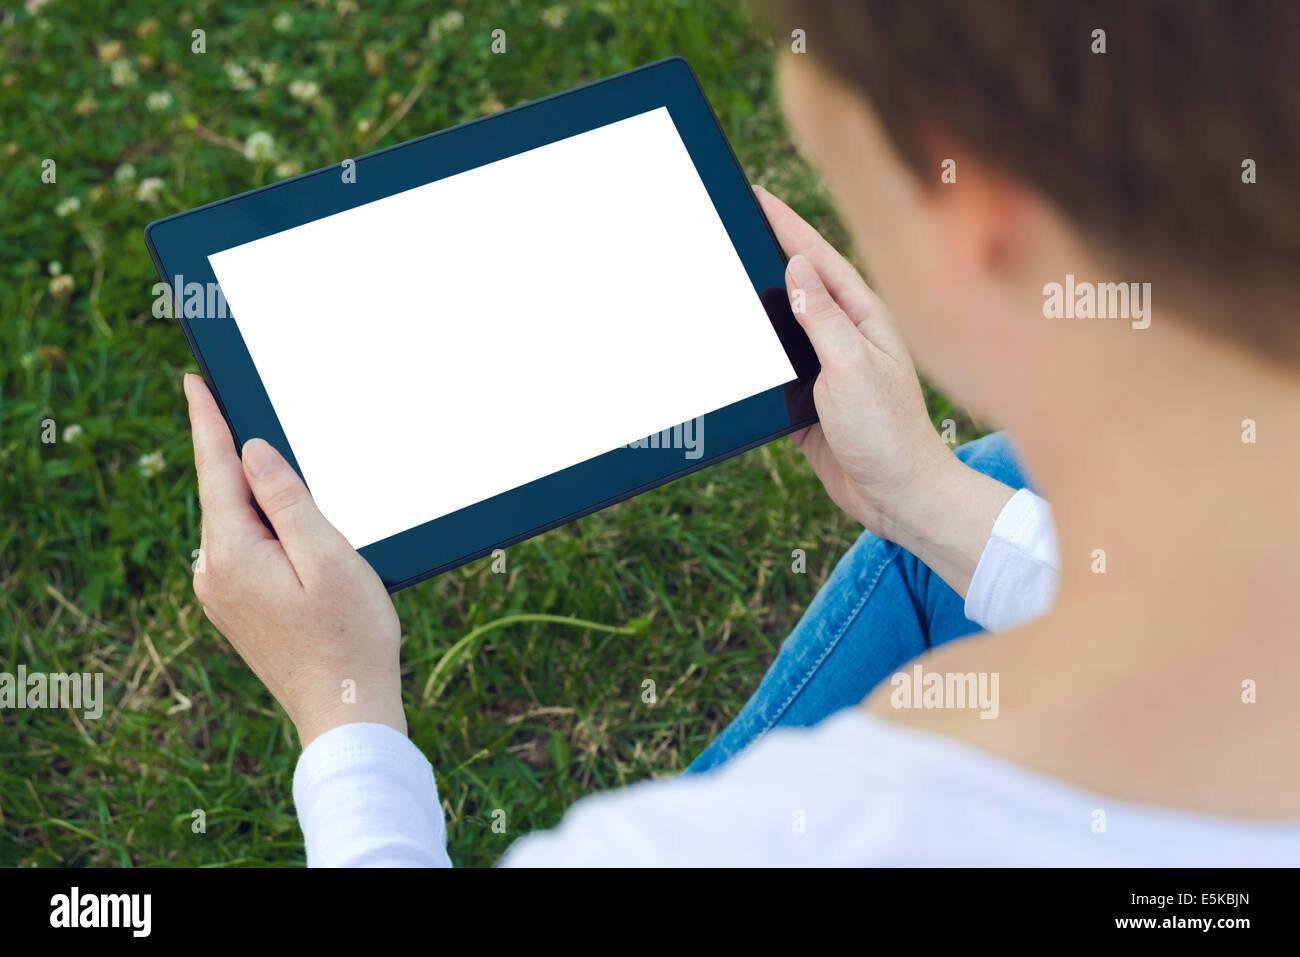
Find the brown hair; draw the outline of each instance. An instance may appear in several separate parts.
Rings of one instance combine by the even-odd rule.
[[[1284,0],[1094,0],[1088,3],[1049,0],[773,0],[768,4],[787,39],[796,27],[805,31],[807,53],[831,74],[855,88],[869,101],[902,157],[917,171],[934,158],[922,155],[923,123],[952,135],[986,160],[1036,188],[1080,229],[1118,255],[1170,281],[1170,295],[1198,320],[1255,343],[1292,349],[1300,338],[1295,296],[1300,282],[1300,5]],[[1253,307],[1226,314],[1214,306],[1244,293]],[[1257,182],[1245,184],[1243,162],[1254,160]],[[1104,30],[1105,53],[1094,52],[1097,30]]]

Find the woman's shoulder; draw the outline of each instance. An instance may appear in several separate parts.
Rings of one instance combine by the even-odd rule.
[[[579,801],[555,830],[524,838],[514,846],[504,863],[515,866],[573,864],[816,866],[821,865],[992,865],[1295,864],[1300,862],[1300,822],[1260,824],[1129,804],[1087,792],[939,733],[884,720],[854,706],[811,728],[778,728],[714,771],[646,782]]]

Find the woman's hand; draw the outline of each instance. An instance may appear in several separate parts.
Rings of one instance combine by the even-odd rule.
[[[303,746],[331,727],[354,722],[379,722],[407,734],[400,692],[399,623],[389,595],[371,567],[321,514],[298,475],[272,446],[258,438],[245,443],[242,462],[220,411],[201,377],[187,374],[183,384],[188,399],[203,520],[202,546],[193,585],[206,614],[282,705],[296,727]],[[276,532],[270,533],[250,502],[254,498]]]
[[[964,595],[996,518],[1014,490],[966,467],[954,456],[931,425],[914,365],[887,309],[850,264],[787,205],[759,186],[755,195],[789,259],[786,282],[795,314],[810,340],[823,367],[812,391],[820,422],[793,435],[835,503],[874,534],[905,546]]]

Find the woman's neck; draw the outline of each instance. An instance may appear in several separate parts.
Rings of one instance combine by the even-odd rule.
[[[1141,633],[1145,643],[1185,654],[1198,645],[1256,643],[1262,652],[1300,662],[1300,504],[1300,376],[1174,328],[1145,344],[1152,360],[1128,366],[1129,380],[1101,381],[1086,394],[1038,404],[1019,429],[1012,432],[1055,515],[1063,565],[1058,610],[1105,627],[1117,643]]]
[[[933,728],[1079,785],[1117,798],[1242,816],[1300,818],[1300,768],[1294,760],[1300,709],[1300,505],[1294,496],[1300,471],[1300,384],[1282,371],[1174,331],[1144,344],[1155,362],[1135,362],[1090,389],[1037,402],[1008,425],[1036,485],[1053,506],[1062,558],[1060,597],[1048,617],[1016,631],[949,643],[928,658],[927,670],[1000,673],[998,720],[958,711],[894,711],[879,691],[868,700],[867,709],[883,717]]]

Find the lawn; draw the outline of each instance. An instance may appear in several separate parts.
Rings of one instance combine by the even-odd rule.
[[[734,5],[661,0],[586,2],[363,3],[339,0],[282,6],[239,0],[179,3],[30,1],[0,14],[0,243],[6,274],[0,282],[0,458],[4,518],[0,541],[0,671],[103,672],[107,705],[99,721],[61,710],[0,710],[0,865],[216,866],[302,863],[304,854],[289,792],[298,744],[286,716],[201,613],[189,586],[200,521],[180,377],[195,368],[175,322],[152,315],[156,275],[141,236],[148,221],[675,53],[690,60],[750,178],[783,196],[839,245],[845,237],[813,175],[790,144],[774,100],[772,65],[778,39]],[[434,762],[456,864],[491,865],[518,834],[550,826],[583,794],[682,770],[744,703],[782,641],[857,530],[829,501],[793,446],[782,440],[511,548],[504,576],[486,558],[395,596],[403,626],[406,706],[414,741]],[[970,422],[931,393],[934,420],[954,417],[971,438]],[[490,52],[494,29],[506,30],[507,53]],[[792,550],[806,550],[806,574],[792,571]]]

